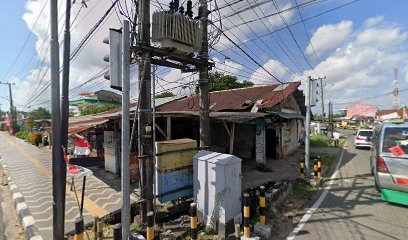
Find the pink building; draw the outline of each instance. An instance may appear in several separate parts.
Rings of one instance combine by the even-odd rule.
[[[350,119],[353,117],[358,117],[356,116],[365,117],[374,117],[376,116],[377,108],[376,106],[364,103],[358,103],[354,105],[347,108],[347,118]]]

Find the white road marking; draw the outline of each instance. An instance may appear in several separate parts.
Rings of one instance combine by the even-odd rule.
[[[309,219],[319,207],[324,200],[327,195],[329,190],[330,190],[333,183],[338,173],[340,165],[342,161],[344,153],[344,149],[342,149],[342,152],[339,160],[337,164],[336,169],[332,176],[330,177],[330,181],[328,185],[317,201],[314,204],[311,208],[309,208],[305,215],[302,218],[298,224],[290,234],[288,235],[287,240],[291,240],[295,239],[296,236],[301,230]]]

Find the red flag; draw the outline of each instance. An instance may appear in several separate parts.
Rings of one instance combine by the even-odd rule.
[[[84,138],[75,138],[74,141],[75,150],[74,148],[74,154],[79,155],[88,155],[90,154],[90,150],[91,146],[88,141]]]
[[[75,138],[74,142],[74,146],[79,147],[86,147],[90,148],[91,146],[89,142],[84,138],[83,139],[79,138]]]
[[[395,146],[390,148],[389,149],[394,156],[398,156],[397,157],[405,154],[404,150],[399,146]]]
[[[68,157],[66,153],[65,149],[62,145],[63,157],[65,162],[68,163],[69,162]]]

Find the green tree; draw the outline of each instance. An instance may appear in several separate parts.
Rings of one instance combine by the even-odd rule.
[[[166,91],[159,94],[156,94],[155,98],[157,99],[161,98],[172,97],[177,96],[173,93],[168,91]]]
[[[107,111],[113,108],[115,108],[115,105],[114,105],[108,104],[110,105],[99,106],[91,105],[86,107],[80,111],[80,115],[84,116],[87,115],[95,114]]]
[[[26,121],[25,125],[26,129],[30,130],[31,131],[33,129],[34,125],[34,119],[31,117],[29,117]]]
[[[229,75],[227,75],[223,73],[215,71],[216,72],[211,72],[209,75],[209,92],[216,91],[232,89],[241,88],[251,87],[255,84],[253,82],[249,81],[238,82],[237,77]],[[196,88],[196,94],[199,91],[198,86]]]
[[[31,117],[35,120],[44,119],[49,119],[51,118],[51,114],[49,110],[45,108],[40,107],[30,113]]]

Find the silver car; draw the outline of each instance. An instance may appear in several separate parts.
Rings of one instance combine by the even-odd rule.
[[[375,178],[375,182],[377,190],[381,191],[382,200],[408,205],[408,123],[397,124],[389,123],[385,123],[375,135],[374,144],[372,148],[370,164],[371,166],[371,171]]]
[[[360,129],[362,130],[358,130],[355,137],[355,141],[354,144],[356,148],[363,147],[367,147],[367,148],[371,147],[373,135],[374,135],[374,131],[370,129]]]

